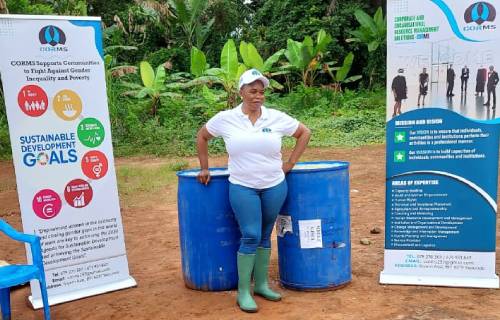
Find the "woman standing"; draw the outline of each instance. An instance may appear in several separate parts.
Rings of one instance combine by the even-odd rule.
[[[406,79],[404,76],[404,69],[400,68],[399,70],[398,68],[398,75],[393,79],[391,87],[394,96],[395,102],[393,114],[392,116],[393,118],[401,114],[401,112],[402,100],[407,99],[407,88]]]
[[[255,279],[254,293],[272,301],[281,301],[281,295],[268,287],[268,270],[271,251],[271,243],[270,238],[275,221],[287,195],[287,188],[285,174],[291,170],[306,148],[310,137],[310,130],[298,121],[282,112],[264,107],[265,98],[264,93],[270,81],[257,70],[251,69],[242,74],[239,81],[239,92],[243,102],[233,109],[220,112],[213,117],[199,130],[197,138],[198,157],[200,162],[201,170],[197,178],[200,183],[208,184],[210,180],[208,161],[208,140],[214,137],[223,137],[229,157],[228,165],[229,175],[229,199],[242,235],[237,257],[238,271],[239,277],[237,303],[243,311],[255,313],[258,309],[250,290],[252,271]],[[282,163],[281,140],[283,136],[292,136],[298,139],[288,161]]]
[[[422,106],[426,105],[425,104],[425,98],[428,92],[428,88],[429,76],[425,67],[422,72],[419,76],[419,92],[417,106],[420,106],[420,98],[423,97],[422,102]]]
[[[487,77],[487,69],[481,66],[478,70],[477,72],[476,81],[476,91],[475,95],[477,96],[479,95],[483,96],[483,95],[485,88]]]

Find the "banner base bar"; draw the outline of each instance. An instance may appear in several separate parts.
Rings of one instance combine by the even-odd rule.
[[[387,274],[381,271],[379,284],[389,284],[412,285],[435,286],[460,287],[481,288],[488,288],[497,289],[500,287],[499,278],[496,274],[491,278],[475,278],[453,277],[445,277],[421,276],[405,275]]]
[[[49,305],[51,306],[71,301],[102,294],[114,291],[125,289],[137,286],[136,281],[131,277],[127,278],[127,279],[120,281],[81,290],[77,291],[64,293],[57,295],[49,295]],[[39,309],[43,308],[43,303],[41,298],[33,299],[33,296],[29,296],[29,300],[31,304],[34,309]]]

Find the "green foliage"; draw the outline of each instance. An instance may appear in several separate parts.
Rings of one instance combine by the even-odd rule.
[[[236,39],[236,43],[240,38],[240,33],[243,26],[247,25],[247,22],[253,14],[244,0],[210,0],[206,11],[201,19],[202,23],[207,23],[210,19],[214,19],[213,25],[203,48],[197,47],[203,50],[206,55],[208,62],[212,65],[218,64],[220,57],[220,51],[229,38]]]
[[[318,33],[315,45],[311,37],[306,36],[302,42],[295,41],[291,39],[287,39],[287,48],[284,54],[290,63],[290,65],[301,73],[302,81],[303,85],[308,86],[312,86],[317,75],[318,70],[326,48],[332,40],[331,36],[321,29]]]
[[[149,101],[143,99],[139,100],[119,94],[123,89],[120,82],[113,78],[111,88],[118,93],[116,102],[110,106],[110,110],[115,152],[118,156],[137,154],[170,155],[181,156],[192,155],[196,153],[195,139],[198,129],[213,115],[225,107],[225,103],[216,102],[217,96],[214,100],[208,99],[198,93],[188,94],[174,98],[166,96],[160,97],[157,115],[152,118],[143,112],[144,108],[149,106]],[[220,153],[225,151],[223,141],[217,139],[210,142],[210,152]],[[213,94],[218,95],[217,90]]]
[[[371,62],[377,67],[374,73],[373,82],[384,84],[385,54],[373,62],[374,57],[369,56],[362,44],[357,42],[344,42],[345,37],[350,37],[350,32],[360,27],[354,13],[358,8],[373,14],[376,9],[374,4],[378,1],[354,0],[333,1],[313,0],[304,1],[300,0],[284,0],[262,1],[253,1],[249,5],[255,12],[250,18],[249,23],[242,26],[242,39],[252,42],[263,56],[270,56],[272,52],[287,47],[287,38],[302,40],[307,36],[315,34],[321,29],[325,30],[332,36],[332,41],[326,48],[323,61],[339,61],[339,57],[345,57],[349,52],[353,52],[356,57],[356,62],[352,67],[351,73],[369,75],[369,70],[365,67]],[[284,81],[289,91],[301,78],[301,74],[292,74],[275,78],[283,83]],[[330,81],[328,75],[318,75],[315,83],[325,84]],[[347,84],[348,88],[355,88],[359,85]],[[370,78],[366,75],[363,80],[368,82]]]
[[[273,54],[268,58],[266,60],[264,63],[262,70],[263,73],[270,74],[273,70],[273,68],[274,64],[278,62],[281,57],[285,52],[285,49],[281,49]]]
[[[383,143],[385,131],[385,90],[358,92],[347,90],[341,93],[315,87],[306,87],[300,86],[286,96],[270,93],[266,105],[288,113],[298,119],[312,129],[313,134],[310,147],[357,146],[374,143]],[[207,88],[205,94],[194,92],[175,99],[162,96],[157,117],[150,119],[145,118],[136,101],[121,95],[116,103],[120,105],[121,122],[115,121],[112,112],[112,120],[115,151],[117,155],[144,154],[185,156],[196,154],[196,132],[207,120],[225,107],[225,103],[218,102],[222,92]],[[222,139],[212,139],[209,145],[211,153],[224,153],[225,149]],[[292,147],[294,140],[286,140],[285,147]]]
[[[344,82],[347,81],[347,76],[352,66],[352,64],[354,59],[354,55],[351,51],[345,58],[343,64],[337,72],[335,77],[336,81],[340,82]],[[360,77],[362,76],[357,76]]]
[[[297,118],[312,130],[312,136],[309,145],[313,147],[358,146],[376,143],[383,143],[385,136],[385,91],[367,92],[358,92],[347,90],[342,93],[319,88],[301,86],[287,96],[282,98],[271,97],[269,105],[286,112]],[[285,145],[290,148],[295,141],[289,139]]]
[[[125,61],[131,64],[135,64],[145,59],[151,54],[165,45],[165,39],[168,29],[161,14],[148,7],[139,5],[132,5],[125,10],[117,13],[114,17],[114,24],[108,27],[103,29],[104,43],[104,47],[129,46],[139,48],[136,50],[122,50],[116,55],[117,61]]]
[[[160,100],[160,97],[165,96],[176,97],[179,95],[168,91],[165,85],[166,75],[164,64],[158,66],[155,72],[150,64],[146,61],[142,61],[140,64],[140,74],[142,82],[142,86],[136,83],[124,82],[123,85],[133,90],[123,93],[125,94],[134,96],[135,98],[142,99],[148,96],[151,100],[150,112],[154,117],[157,113]]]
[[[55,12],[60,15],[75,16],[87,16],[87,2],[84,0],[47,0],[52,6]]]
[[[351,91],[356,85],[351,84],[362,76],[349,76],[363,74],[370,88],[383,83],[385,63],[385,21],[382,12],[363,0],[330,1],[314,0],[254,0],[250,3],[240,0],[152,0],[142,1],[125,0],[89,1],[77,0],[6,0],[11,13],[36,14],[85,14],[86,9],[90,15],[103,16],[106,77],[114,148],[116,155],[147,154],[184,156],[195,154],[196,131],[217,112],[236,105],[238,99],[237,82],[242,72],[249,68],[257,68],[270,79],[272,88],[284,88],[278,82],[286,84],[287,93],[268,93],[268,105],[295,116],[313,130],[312,146],[356,145],[383,142],[385,120],[384,91]],[[3,98],[0,104],[0,157],[10,157],[10,145]],[[221,138],[210,141],[210,151],[216,153],[225,152]],[[183,169],[184,161],[165,166],[161,171]],[[347,34],[359,40],[344,41]],[[294,140],[287,140],[286,145],[290,147]],[[181,73],[189,70],[193,76]],[[290,39],[303,39],[300,43]]]
[[[189,55],[186,49],[175,47],[172,48],[161,48],[146,55],[144,60],[148,61],[152,65],[158,65],[163,64],[167,62],[171,65],[171,72],[179,72],[186,71],[186,67],[189,62]]]
[[[159,48],[161,49],[148,53],[146,57],[145,56],[145,61],[147,61],[152,65],[162,65],[168,62],[172,62],[171,61],[174,56],[174,54],[171,50],[164,48]]]
[[[165,69],[162,65],[158,67],[156,75],[153,69],[149,63],[143,60],[140,64],[140,73],[143,84],[146,90],[143,92],[146,93],[149,91],[147,89],[151,90],[155,90],[159,91],[161,87],[164,83],[165,77]],[[158,84],[158,86],[155,85]]]
[[[129,197],[137,201],[138,194],[145,193],[149,194],[162,192],[160,191],[175,181],[176,177],[175,172],[173,172],[171,162],[157,166],[145,165],[144,166],[135,164],[133,165],[123,165],[117,167],[117,177],[120,197],[125,199]]]
[[[387,21],[380,6],[372,18],[372,17],[362,10],[355,10],[355,16],[360,25],[359,29],[349,32],[355,37],[345,40],[348,42],[358,42],[366,45],[369,53],[368,67],[369,79],[369,87],[371,87],[374,81],[374,77],[377,73],[377,65],[379,69],[381,64],[385,64],[386,37],[387,29],[386,25]],[[378,71],[379,74],[384,71]]]
[[[253,68],[258,70],[262,72],[264,72],[264,62],[262,58],[255,47],[252,43],[246,43],[245,41],[241,41],[239,51],[243,61],[247,68]]]
[[[83,0],[48,0],[40,1],[18,0],[7,0],[6,3],[10,14],[31,14],[44,15],[57,14],[62,15],[87,16],[87,2]]]
[[[193,46],[191,49],[191,66],[190,70],[192,74],[196,77],[200,77],[203,75],[207,68],[206,58],[204,53],[200,50]]]
[[[236,48],[234,41],[231,39],[226,42],[221,52],[220,68],[222,69],[223,75],[226,79],[233,86],[233,81],[236,81],[236,77],[238,72],[239,63]]]
[[[360,28],[350,32],[355,37],[345,40],[350,41],[360,42],[368,46],[368,52],[373,52],[386,43],[386,34],[387,30],[386,23],[386,17],[383,16],[382,8],[378,8],[373,18],[366,13],[362,10],[356,10],[355,13],[356,18],[360,24]]]
[[[244,28],[244,38],[252,40],[258,49],[266,55],[281,48],[286,47],[287,38],[301,39],[316,32],[321,29],[327,30],[333,39],[327,51],[331,54],[326,58],[331,60],[338,55],[344,56],[351,48],[343,43],[344,35],[355,28],[356,22],[354,18],[354,11],[359,8],[368,9],[368,2],[364,0],[354,0],[336,1],[334,8],[330,7],[332,1],[314,0],[275,0],[273,1],[252,1],[253,7],[256,11],[248,28]]]
[[[177,24],[178,22],[185,36],[185,43],[189,49],[194,45],[199,48],[202,48],[210,32],[215,20],[214,18],[210,19],[207,23],[203,24],[200,18],[208,7],[208,0],[170,0],[169,2],[175,10]]]
[[[329,74],[333,81],[333,89],[337,91],[342,91],[342,84],[344,84],[360,80],[362,77],[361,75],[357,75],[348,77],[347,76],[351,70],[354,59],[354,55],[351,51],[344,59],[342,66],[338,67],[334,67],[332,68],[327,64],[324,65],[324,70]],[[331,71],[336,71],[336,74]]]
[[[265,62],[253,44],[241,40],[239,51],[243,61],[243,63],[248,70],[252,68],[258,70],[270,79],[270,88],[273,89],[282,90],[283,86],[278,82],[271,77],[278,75],[286,74],[289,72],[283,71],[279,71],[274,68],[274,64],[278,62],[281,57],[285,52],[284,48],[271,55]]]
[[[211,117],[226,107],[224,91],[204,87],[199,90],[193,90],[175,98],[164,96],[160,96],[157,115],[153,117],[143,111],[150,107],[150,100],[140,99],[120,94],[127,89],[119,79],[111,78],[108,83],[108,98],[113,136],[114,153],[118,156],[126,156],[144,154],[161,156],[165,155],[183,157],[196,155],[196,134],[199,128]],[[284,111],[295,117],[312,129],[313,134],[310,147],[357,146],[369,143],[383,143],[385,130],[385,91],[352,91],[336,92],[316,87],[308,87],[298,86],[288,95],[268,94],[267,106]],[[10,157],[11,153],[6,121],[4,116],[4,108],[0,105],[0,157]],[[225,152],[223,139],[210,140],[209,148],[211,153],[218,154]],[[140,81],[139,75],[132,74],[124,76],[130,81]],[[173,171],[172,164],[164,167],[165,173]],[[292,147],[294,139],[285,142],[287,148]],[[130,175],[129,186],[135,185]]]
[[[54,9],[51,5],[47,4],[43,4],[39,3],[31,4],[31,1],[27,0],[7,0],[6,2],[9,13],[14,14],[25,14],[48,15],[55,13]]]
[[[205,54],[196,48],[192,48],[191,73],[198,78],[191,82],[187,85],[211,85],[215,83],[222,85],[227,95],[227,106],[230,107],[236,103],[238,93],[237,90],[237,83],[242,73],[247,70],[244,64],[239,63],[235,44],[233,40],[229,39],[224,46],[220,55],[220,67],[217,67],[206,69],[206,65]],[[205,67],[203,66],[205,62]]]
[[[113,19],[115,15],[122,16],[127,12],[129,7],[135,0],[109,0],[105,1],[99,0],[87,0],[88,8],[88,14],[91,16],[100,16],[105,26],[109,26],[114,23]]]
[[[187,161],[183,160],[180,160],[173,163],[172,163],[168,166],[170,170],[175,171],[175,172],[178,171],[187,169],[189,167],[189,163]]]

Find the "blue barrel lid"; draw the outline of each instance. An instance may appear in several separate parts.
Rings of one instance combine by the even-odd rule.
[[[302,173],[324,171],[330,171],[347,169],[349,166],[349,162],[341,161],[314,161],[310,162],[301,162],[297,163],[291,171],[291,173]],[[229,173],[227,167],[215,167],[213,168],[209,168],[211,178],[215,178],[220,177],[225,178],[229,176]],[[179,171],[175,174],[179,177],[188,178],[196,178],[200,170],[198,167],[197,169],[192,169]]]
[[[296,164],[290,172],[291,173],[303,173],[323,171],[327,171],[344,170],[349,168],[349,162],[341,161],[313,161],[311,162],[300,162]]]
[[[216,178],[220,177],[225,178],[229,176],[229,173],[227,167],[215,167],[213,168],[209,168],[211,178]],[[199,167],[196,169],[185,170],[179,171],[175,174],[179,177],[188,178],[192,178],[196,179],[198,174],[200,171]]]

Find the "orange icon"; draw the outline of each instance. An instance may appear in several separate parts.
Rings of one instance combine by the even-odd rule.
[[[74,120],[79,117],[82,111],[82,103],[81,99],[78,94],[71,90],[65,90],[61,91],[57,93],[53,100],[53,108],[56,114],[62,119],[68,121]]]

